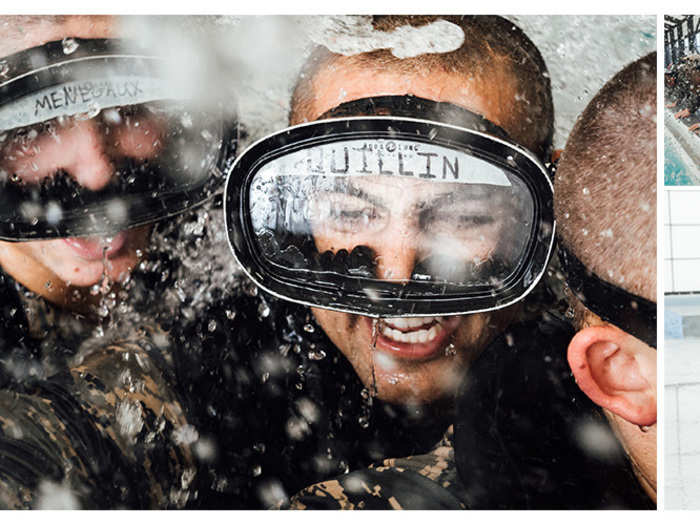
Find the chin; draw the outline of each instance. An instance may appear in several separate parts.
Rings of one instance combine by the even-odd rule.
[[[388,370],[382,367],[382,355],[375,355],[375,367],[376,391],[377,397],[383,401],[395,404],[412,405],[423,405],[450,400],[454,398],[466,365],[456,356],[447,356],[424,363],[398,366]],[[363,381],[366,387],[371,389],[372,377],[371,372]]]

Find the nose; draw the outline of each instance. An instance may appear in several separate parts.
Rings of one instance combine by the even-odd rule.
[[[105,150],[104,138],[97,124],[91,121],[73,121],[69,127],[57,129],[53,132],[39,135],[27,146],[15,148],[7,167],[26,182],[39,182],[43,179],[52,176],[59,171],[65,171],[82,186],[94,191],[102,188],[108,184],[114,171],[114,167]]]
[[[377,255],[377,275],[380,279],[396,281],[408,281],[412,276],[418,256],[414,235],[398,234],[385,239],[374,248]]]

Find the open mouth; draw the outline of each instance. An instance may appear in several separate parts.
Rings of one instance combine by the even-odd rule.
[[[440,353],[447,344],[450,337],[462,320],[460,316],[445,317],[439,316],[432,316],[428,317],[398,318],[387,318],[376,321],[366,318],[372,330],[372,323],[377,322],[377,334],[375,348],[387,352],[396,357],[408,359],[426,359],[434,357]]]
[[[444,330],[442,317],[427,317],[425,318],[401,318],[387,319],[379,322],[378,328],[381,334],[386,337],[395,341],[403,343],[424,343],[432,341]]]
[[[111,237],[95,237],[73,238],[62,239],[79,257],[91,261],[100,260],[104,257],[109,258],[116,256],[125,244],[127,236],[127,232],[121,232]]]

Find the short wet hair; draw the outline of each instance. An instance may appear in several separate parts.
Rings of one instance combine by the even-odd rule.
[[[568,139],[555,176],[555,212],[559,239],[590,270],[603,279],[630,292],[654,301],[656,297],[656,122],[656,53],[651,53],[627,66],[604,85],[579,117]]]
[[[323,46],[317,46],[305,63],[293,91],[290,114],[290,122],[295,123],[303,122],[310,109],[314,96],[313,80],[321,70],[335,66],[342,61],[347,65],[384,70],[423,74],[427,71],[440,71],[450,74],[459,74],[470,80],[490,86],[489,81],[506,75],[516,81],[515,93],[516,97],[509,115],[511,125],[530,138],[538,154],[544,156],[550,151],[553,134],[553,108],[550,78],[544,61],[538,49],[520,28],[507,19],[497,16],[437,16],[388,15],[371,17],[374,30],[389,32],[403,26],[419,27],[440,20],[448,21],[460,27],[464,34],[464,42],[457,50],[444,53],[428,53],[408,58],[399,59],[386,49],[346,56],[333,53]]]

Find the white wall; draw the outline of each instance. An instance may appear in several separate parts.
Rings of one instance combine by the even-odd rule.
[[[679,292],[700,291],[700,187],[664,187],[663,249],[664,281],[665,292]]]

